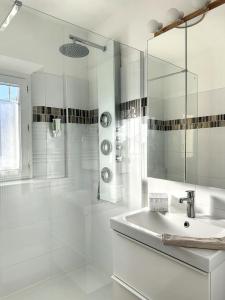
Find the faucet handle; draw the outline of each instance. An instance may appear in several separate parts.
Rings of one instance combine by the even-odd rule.
[[[195,196],[195,191],[193,190],[187,190],[186,193],[187,193],[187,197],[190,198],[194,198]]]

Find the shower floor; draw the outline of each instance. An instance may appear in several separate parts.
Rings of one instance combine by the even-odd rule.
[[[1,299],[14,300],[70,300],[112,300],[112,284],[110,278],[95,268],[91,266],[87,266],[87,267],[79,269],[75,271],[53,278],[47,280],[8,296]]]

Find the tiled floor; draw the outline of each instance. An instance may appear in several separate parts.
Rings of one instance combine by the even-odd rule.
[[[73,272],[51,279],[28,288],[24,290],[13,294],[2,299],[13,300],[79,300],[112,300],[112,285],[109,276],[107,276],[95,268],[91,266],[87,266],[86,268],[79,269]]]

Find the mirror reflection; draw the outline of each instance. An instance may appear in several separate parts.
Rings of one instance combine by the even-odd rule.
[[[185,50],[186,44],[186,37],[185,30],[174,29],[153,39],[148,42],[148,95],[150,106],[149,114],[150,118],[148,125],[148,176],[157,178],[181,181],[185,181],[186,172],[185,171],[185,154],[186,146],[185,141],[186,95],[186,80],[187,74],[185,66],[186,62]],[[188,77],[192,76],[189,72]]]
[[[225,88],[225,60],[224,56],[225,46],[224,34],[225,28],[225,6],[223,5],[205,14],[205,18],[199,23],[194,26],[187,26],[183,29],[176,28],[155,38],[148,41],[148,96],[150,105],[148,131],[148,176],[153,177],[221,188],[225,188],[225,156],[223,148],[225,141],[224,129],[225,121],[225,104],[224,100]]]
[[[225,110],[225,41],[224,37],[225,29],[225,6],[223,5],[208,13],[203,21],[197,25],[188,29],[187,49],[188,63],[188,68],[198,75],[198,118],[192,121],[195,125],[192,131],[193,142],[193,148],[196,154],[195,159],[191,161],[187,161],[187,181],[192,183],[223,188],[225,187],[225,153],[223,147],[225,140],[225,120],[224,116]],[[196,164],[197,169],[196,176],[193,176],[193,169]]]

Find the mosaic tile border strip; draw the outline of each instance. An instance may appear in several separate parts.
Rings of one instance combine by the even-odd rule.
[[[210,128],[221,127],[225,127],[225,113],[220,115],[205,116],[190,118],[185,119],[167,120],[165,121],[161,120],[157,120],[149,119],[148,122],[148,129],[150,130],[169,131],[174,130],[195,129]]]
[[[68,108],[68,123],[86,124],[97,124],[98,122],[98,109],[88,110],[82,110],[78,109]]]
[[[67,114],[66,109],[53,107],[39,106],[33,106],[33,122],[52,122],[53,119],[61,119],[62,121],[62,123],[66,123],[66,116]]]
[[[127,119],[139,117],[144,116],[142,117],[147,116],[147,97],[142,98],[136,99],[121,103],[119,105],[120,119]]]
[[[34,106],[33,109],[33,122],[52,122],[53,119],[61,119],[62,123],[66,123],[87,124],[97,124],[98,122],[98,109],[90,110],[83,110],[71,108],[66,109],[62,108],[49,107],[43,106]],[[67,116],[68,114],[68,118],[67,120]]]
[[[98,124],[99,113],[98,109],[88,110],[84,110],[72,108],[68,108],[68,109],[52,107],[40,106],[33,106],[33,122],[52,122],[53,119],[58,118],[62,119],[62,123],[88,124]],[[138,99],[132,100],[119,104],[120,119],[126,119],[139,117],[143,116],[147,116],[147,97]]]

